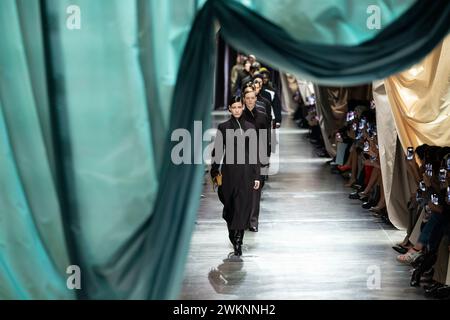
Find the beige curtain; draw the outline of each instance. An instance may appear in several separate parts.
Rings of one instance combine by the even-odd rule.
[[[390,219],[397,228],[405,228],[408,220],[408,212],[406,206],[410,193],[413,191],[412,180],[407,174],[404,156],[408,146],[416,147],[424,143],[431,145],[450,146],[450,84],[450,35],[423,60],[405,71],[381,81],[373,82],[373,93],[377,111],[377,127],[379,139],[380,161],[386,201]]]
[[[407,203],[411,190],[409,186],[409,181],[406,169],[406,165],[401,146],[398,139],[397,131],[393,115],[383,81],[375,81],[373,84],[373,96],[376,107],[376,115],[380,162],[386,204],[391,222],[399,229],[405,229],[408,223],[409,215],[407,208]]]
[[[282,111],[288,112],[290,114],[295,113],[298,103],[294,101],[293,96],[298,89],[297,81],[295,77],[290,74],[281,73],[280,75],[281,81],[282,93],[281,97]]]
[[[424,60],[405,71],[385,79],[386,92],[390,103],[398,135],[405,153],[408,146],[416,147],[425,143],[440,146],[450,146],[450,93],[449,89],[450,77],[450,36],[447,36]]]
[[[323,138],[325,143],[325,147],[329,155],[332,157],[336,156],[336,149],[334,133],[338,129],[344,125],[345,116],[347,111],[347,103],[348,89],[343,87],[334,87],[320,86],[314,83],[314,90],[316,98],[316,109],[320,120],[319,121]]]

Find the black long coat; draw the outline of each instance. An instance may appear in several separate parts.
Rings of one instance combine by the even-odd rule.
[[[259,156],[266,155],[265,159],[260,158],[260,163],[264,165],[268,164],[268,157],[270,156],[271,144],[271,140],[269,135],[271,131],[267,115],[266,113],[257,109],[256,106],[251,112],[246,106],[242,115],[245,119],[247,121],[254,125],[256,129],[258,134],[258,139],[261,132],[260,129],[265,129],[267,134],[265,138],[266,140],[266,144],[261,146],[265,149],[260,151]],[[261,136],[261,141],[263,141],[262,138]]]
[[[232,116],[228,121],[219,124],[213,151],[212,156],[211,177],[215,177],[220,171],[222,174],[222,185],[219,189],[219,197],[224,205],[223,216],[231,230],[243,230],[247,228],[251,213],[252,207],[252,193],[256,191],[253,189],[255,180],[260,180],[260,167],[256,155],[249,155],[255,148],[250,146],[252,139],[245,135],[249,129],[255,129],[254,125],[248,122],[241,116],[238,120]],[[241,146],[236,137],[227,137],[227,130],[232,129],[236,136],[243,135],[243,141],[245,141],[245,160],[243,164],[237,163],[238,157],[237,153]],[[227,154],[226,150],[230,150],[231,144],[234,151],[234,158]],[[219,131],[223,138],[223,144],[218,137]],[[223,155],[223,159],[221,162],[221,155]],[[256,144],[258,140],[253,140]]]

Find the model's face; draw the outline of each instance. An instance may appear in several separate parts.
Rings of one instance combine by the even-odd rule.
[[[254,91],[253,91],[245,94],[244,100],[245,104],[249,109],[253,109],[256,103],[256,95]]]
[[[229,107],[229,111],[232,113],[233,117],[238,118],[242,115],[243,110],[243,106],[241,102],[235,102]]]
[[[253,82],[256,93],[256,94],[260,94],[259,93],[261,89],[262,84],[262,80],[258,78],[253,81],[255,82]]]

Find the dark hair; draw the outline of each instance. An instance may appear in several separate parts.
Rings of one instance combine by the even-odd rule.
[[[423,145],[418,146],[415,151],[421,161],[423,161],[425,157],[425,155],[429,146],[427,144],[423,144]]]
[[[242,91],[242,98],[245,98],[245,96],[247,93],[254,92],[256,96],[256,93],[253,87],[251,86],[249,86],[245,88]],[[251,91],[247,89],[250,88],[251,88]]]
[[[229,108],[232,104],[239,102],[241,102],[241,97],[236,95],[231,97],[228,100],[228,104]]]
[[[439,151],[439,156],[438,156],[441,161],[445,156],[446,155],[449,153],[450,153],[450,147],[442,147]]]
[[[429,163],[431,163],[439,161],[439,155],[441,147],[435,146],[429,146],[425,155],[425,161]]]
[[[253,90],[253,81],[249,79],[248,81],[243,82],[243,84],[241,90],[242,94],[241,95],[243,98],[243,94],[246,88],[247,89],[249,87],[251,87]]]
[[[263,75],[260,73],[253,75],[253,80],[257,79],[258,78],[262,80],[263,80]]]

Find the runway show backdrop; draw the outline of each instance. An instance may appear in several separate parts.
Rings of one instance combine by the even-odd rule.
[[[281,70],[322,85],[337,86],[355,85],[386,78],[386,89],[398,135],[402,143],[438,142],[426,123],[439,122],[443,129],[448,120],[439,120],[449,106],[430,94],[419,97],[437,104],[432,106],[404,99],[400,86],[418,90],[404,73],[387,78],[418,63],[439,44],[438,50],[448,50],[440,42],[447,35],[450,24],[450,2],[446,0],[424,1],[402,0],[323,1],[137,0],[133,1],[55,0],[1,0],[0,5],[0,133],[0,299],[177,299],[200,198],[204,165],[174,165],[171,160],[171,132],[177,128],[185,128],[193,133],[194,120],[203,121],[203,128],[209,128],[213,94],[216,32],[220,32],[226,41],[238,49],[255,54],[259,59]],[[66,287],[68,265],[78,265],[82,273],[82,288],[73,292]],[[367,29],[367,9],[371,4],[382,9],[382,29]],[[67,28],[69,6],[77,6],[81,17],[79,30]],[[433,87],[444,93],[439,73],[419,81],[425,91]],[[437,54],[431,61],[425,60],[424,69],[435,68],[441,55]],[[196,146],[191,156],[202,154],[202,146]],[[448,131],[438,139],[448,139]]]

